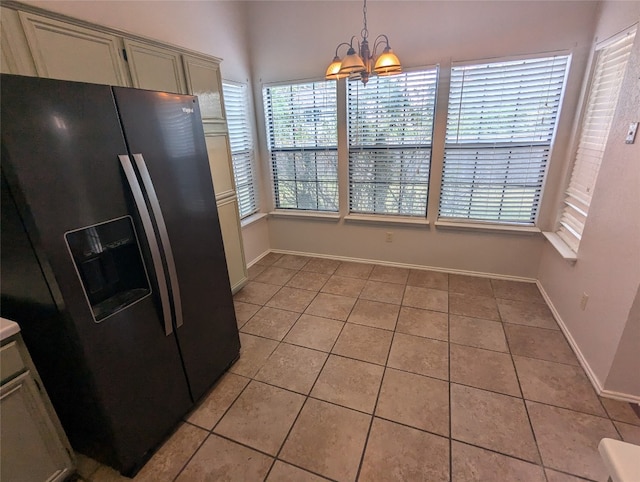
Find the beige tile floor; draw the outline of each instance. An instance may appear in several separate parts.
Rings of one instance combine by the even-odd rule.
[[[134,479],[153,481],[409,481],[550,481],[606,480],[607,476],[596,449],[603,436],[640,443],[640,420],[628,404],[598,398],[534,284],[270,253],[250,269],[250,282],[234,297],[242,344],[241,357]],[[83,478],[94,482],[128,480],[86,458],[79,457],[79,472]]]

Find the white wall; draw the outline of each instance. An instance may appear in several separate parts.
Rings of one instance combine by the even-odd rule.
[[[26,0],[24,3],[97,24],[107,26],[221,58],[221,72],[223,79],[247,83],[251,77],[251,66],[249,57],[248,30],[245,2],[226,1],[87,1]],[[269,242],[265,218],[251,229],[243,228],[243,233],[246,257],[250,261],[267,250],[269,246]]]
[[[633,379],[638,380],[637,368],[640,364],[638,307],[635,308],[635,320],[631,308],[637,296],[640,277],[640,138],[632,145],[625,144],[624,140],[630,121],[640,121],[640,33],[636,38],[603,159],[578,255],[578,260],[574,266],[565,262],[550,245],[544,245],[538,276],[541,283],[571,336],[575,341],[590,372],[600,387],[640,398],[638,383],[628,383]],[[595,33],[598,39],[605,39],[626,28],[640,19],[640,2],[614,2],[603,2]],[[584,312],[579,307],[583,293],[589,294],[589,301]],[[634,349],[628,350],[628,336],[635,336]],[[615,375],[608,379],[616,357]],[[621,347],[622,351],[619,359],[615,356]]]
[[[558,188],[558,177],[562,174],[571,126],[592,39],[597,10],[595,2],[521,2],[373,1],[368,4],[368,25],[371,36],[386,33],[405,67],[441,64],[442,80],[447,82],[450,62],[563,50],[573,51],[573,59],[547,185],[551,195],[545,196],[540,221],[541,226],[549,225],[555,217],[554,193]],[[545,242],[541,235],[521,235],[436,229],[432,224],[429,228],[388,225],[358,224],[273,217],[269,221],[271,248],[385,261],[530,278],[536,278],[540,258]],[[359,34],[362,27],[362,3],[349,1],[322,1],[300,2],[257,1],[248,3],[250,51],[260,138],[264,193],[271,193],[268,157],[265,140],[261,90],[264,83],[301,79],[322,78],[325,68],[332,59],[337,44]],[[436,116],[435,139],[443,138],[446,115],[446,91],[441,91]],[[433,143],[432,177],[441,173],[443,146]],[[433,224],[437,216],[438,199],[431,196],[428,218]],[[343,148],[339,153],[341,165],[346,165],[347,153]],[[393,243],[385,243],[387,231],[395,233]],[[343,139],[346,127],[342,121],[338,127]],[[342,182],[344,194],[347,177],[343,168]],[[343,201],[340,214],[346,214],[347,208]],[[267,196],[271,208],[274,202]]]

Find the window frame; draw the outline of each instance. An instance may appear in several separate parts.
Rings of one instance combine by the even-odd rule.
[[[426,86],[423,90],[433,89],[433,97],[429,99],[421,98],[421,102],[431,106],[430,131],[428,135],[429,143],[417,143],[409,144],[388,142],[378,145],[370,145],[362,143],[352,145],[352,115],[350,97],[350,82],[354,82],[359,91],[359,80],[351,81],[345,78],[345,110],[344,115],[346,123],[346,141],[348,181],[348,191],[347,204],[348,214],[352,219],[388,217],[398,219],[406,218],[410,224],[424,224],[420,221],[413,223],[413,220],[426,220],[430,193],[434,137],[436,118],[438,91],[440,79],[440,68],[437,64],[405,69],[401,75],[424,74],[423,80],[418,79],[414,82],[433,82],[433,86]],[[393,156],[385,156],[377,154],[382,151],[399,152],[416,152],[421,150],[428,150],[426,182],[400,182],[400,188],[401,192],[405,186],[425,186],[424,204],[420,213],[401,212],[402,207],[398,206],[398,212],[384,211],[377,211],[375,207],[371,210],[354,210],[353,206],[354,198],[354,182],[353,177],[355,169],[353,163],[353,156],[359,153],[373,152],[374,157],[374,163],[379,160],[385,161]],[[369,82],[390,79],[398,76],[372,77]],[[396,172],[393,164],[389,169],[382,169],[390,174]],[[378,205],[378,199],[375,191],[372,202],[374,206]],[[399,175],[404,176],[404,168],[400,169]],[[367,184],[362,181],[357,184]],[[392,102],[398,102],[394,98]]]
[[[275,210],[280,212],[290,214],[300,213],[305,215],[314,214],[332,217],[339,212],[340,207],[339,184],[339,159],[338,132],[339,128],[338,109],[338,90],[336,82],[315,78],[311,79],[296,80],[273,83],[263,84],[262,89],[262,99],[264,111],[265,131],[265,137],[271,172],[271,185]],[[275,141],[273,127],[273,109],[270,105],[273,100],[269,90],[284,87],[309,84],[320,84],[333,85],[335,124],[335,144],[322,146],[282,147],[274,147]],[[335,209],[318,209],[320,203],[317,188],[316,189],[316,209],[301,207],[296,193],[296,206],[284,206],[281,201],[279,189],[279,174],[277,168],[277,153],[314,153],[315,156],[325,152],[334,153],[335,163],[335,178],[325,181],[319,181],[317,177],[312,181],[306,180],[302,181],[285,179],[285,182],[296,182],[296,192],[298,182],[330,183],[335,183]],[[318,165],[316,157],[316,171]],[[294,170],[296,169],[294,160]]]
[[[566,212],[571,209],[568,199],[572,196],[569,192],[576,169],[576,164],[582,160],[578,158],[583,131],[589,110],[591,97],[600,58],[602,51],[633,35],[634,39],[629,47],[631,51],[640,31],[640,24],[636,23],[608,38],[601,41],[596,41],[593,46],[591,62],[588,69],[586,84],[583,88],[579,109],[578,121],[574,127],[570,163],[567,169],[562,191],[560,205],[557,210],[557,216],[553,228],[553,232],[544,233],[547,238],[566,260],[573,262],[577,261],[577,256],[588,218],[591,202],[590,198],[585,210],[581,205],[577,208],[585,213],[581,233],[563,232],[563,218]],[[596,174],[593,181],[592,191],[595,191],[603,158],[602,156],[598,161]],[[620,91],[613,107],[614,112],[620,100]],[[628,64],[628,57],[620,83],[622,84]],[[608,143],[609,131],[604,144]]]
[[[249,84],[246,82],[239,82],[222,79],[222,87],[225,106],[227,129],[229,137],[229,148],[231,155],[234,180],[238,202],[239,215],[241,220],[259,212],[259,188],[256,177],[256,154],[254,142],[254,132],[250,107],[249,95]],[[234,153],[233,149],[232,134],[232,129],[229,128],[229,118],[233,113],[233,108],[229,109],[227,102],[228,96],[227,94],[229,87],[234,89],[239,87],[242,91],[241,96],[245,118],[243,123],[247,130],[242,135],[247,139],[247,149]],[[237,159],[242,156],[246,157],[245,158],[242,166],[238,165]],[[246,176],[249,179],[245,182],[238,179]],[[244,186],[247,186],[247,192],[248,200],[244,194],[245,191]],[[245,176],[239,175],[241,171],[247,172]],[[248,205],[248,210],[243,209]]]
[[[549,52],[541,52],[528,55],[523,55],[452,62],[449,71],[449,82],[447,88],[447,108],[444,122],[445,126],[443,139],[442,166],[442,175],[439,190],[436,225],[449,228],[456,226],[483,229],[512,231],[519,230],[525,232],[540,231],[537,227],[544,199],[548,171],[554,156],[555,143],[565,98],[566,88],[572,63],[572,53],[569,49]],[[492,142],[460,143],[448,142],[448,134],[451,110],[453,73],[455,68],[479,65],[477,66],[535,60],[552,59],[556,57],[566,57],[562,81],[560,85],[560,92],[557,98],[557,109],[549,141],[527,141],[513,142],[509,141],[501,142],[495,138]],[[547,149],[546,157],[544,161],[544,168],[540,173],[541,179],[532,200],[531,209],[535,214],[529,221],[517,220],[484,219],[477,217],[471,217],[472,209],[471,199],[467,210],[469,215],[465,217],[446,216],[442,214],[445,183],[447,150],[473,148],[479,151],[483,149],[516,148],[527,148],[536,144]],[[505,180],[504,186],[509,186]],[[504,205],[502,200],[500,206]]]

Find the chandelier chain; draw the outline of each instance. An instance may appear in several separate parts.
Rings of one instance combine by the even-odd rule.
[[[364,22],[364,27],[361,32],[361,34],[364,40],[366,40],[368,36],[367,19],[367,9],[366,0],[364,0],[363,12]]]
[[[336,80],[347,77],[351,80],[360,80],[365,86],[371,76],[384,76],[394,75],[402,73],[402,67],[399,60],[391,49],[387,35],[383,34],[378,35],[370,46],[368,40],[369,34],[367,20],[367,0],[362,0],[363,26],[360,39],[353,35],[349,42],[341,42],[336,49],[334,59],[326,70],[325,79],[330,80]],[[339,55],[339,48],[347,45],[346,55],[342,60]],[[378,54],[378,48],[383,48],[382,52]]]

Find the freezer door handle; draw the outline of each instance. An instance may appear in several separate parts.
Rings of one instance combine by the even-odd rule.
[[[166,279],[162,263],[159,246],[156,238],[151,219],[142,191],[130,159],[128,155],[118,155],[119,159],[129,185],[140,216],[151,253],[153,265],[157,279],[163,315],[165,331],[166,336],[172,335],[173,329],[169,297]]]
[[[155,218],[164,252],[169,278],[173,300],[176,323],[176,327],[182,326],[183,322],[180,293],[174,259],[170,242],[164,219],[154,186],[142,154],[132,154],[142,181]]]

